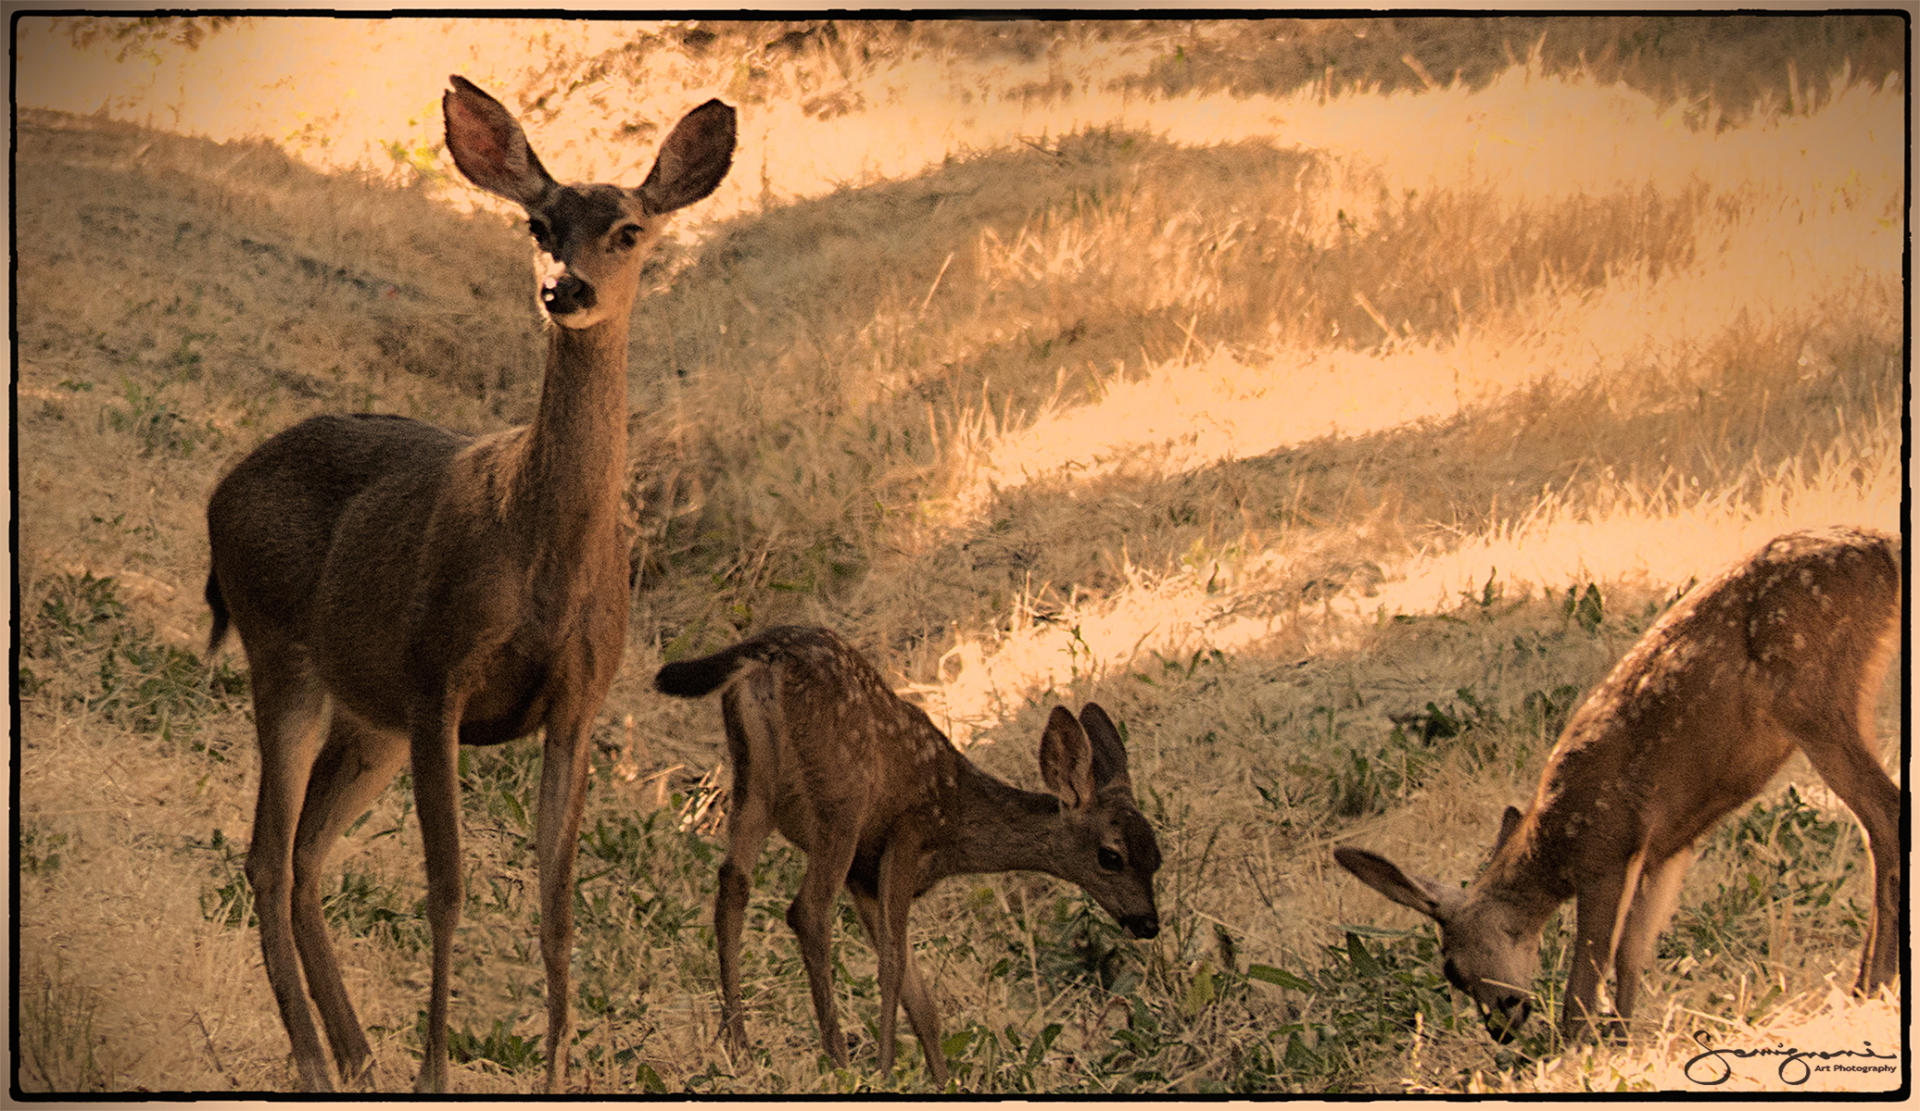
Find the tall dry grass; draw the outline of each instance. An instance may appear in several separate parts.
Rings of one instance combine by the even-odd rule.
[[[1521,1091],[1673,1087],[1691,1033],[1897,1043],[1899,1015],[1832,997],[1862,931],[1859,835],[1803,764],[1708,847],[1658,963],[1654,1016],[1632,1049],[1495,1048],[1431,968],[1431,935],[1327,867],[1335,839],[1406,846],[1435,874],[1467,875],[1501,805],[1525,797],[1558,721],[1675,592],[1783,528],[1834,521],[1901,527],[1905,82],[1896,19],[1626,19],[688,24],[245,20],[182,47],[105,36],[76,57],[55,25],[23,20],[21,99],[217,136],[191,139],[107,120],[25,112],[19,126],[20,760],[23,1088],[230,1090],[284,1086],[286,1046],[259,968],[242,873],[254,761],[240,660],[202,664],[203,498],[223,465],[307,413],[376,408],[482,430],[529,415],[536,330],[519,230],[441,165],[433,102],[449,69],[503,92],[557,173],[612,178],[647,165],[656,123],[716,92],[742,105],[742,155],[727,184],[664,252],[634,324],[631,489],[642,527],[631,651],[604,716],[581,868],[577,1071],[591,1091],[843,1092],[875,1078],[820,1069],[796,951],[779,919],[798,861],[771,853],[750,916],[746,979],[757,1050],[743,1062],[719,1054],[709,923],[721,767],[716,714],[649,695],[653,667],[777,620],[829,623],[866,649],[985,765],[1024,782],[1047,706],[1096,697],[1122,720],[1167,853],[1161,941],[1126,944],[1086,901],[1033,877],[956,882],[930,895],[915,924],[964,1085],[982,1091]],[[543,1013],[530,922],[532,745],[463,761],[470,891],[455,972],[463,1091],[527,1091]],[[385,1090],[410,1082],[423,980],[418,843],[407,790],[391,790],[340,850],[328,905]],[[872,963],[848,920],[840,928],[847,1013],[872,1021]],[[1881,736],[1900,726],[1897,683],[1881,699]]]

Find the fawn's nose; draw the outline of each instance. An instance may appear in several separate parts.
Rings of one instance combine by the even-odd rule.
[[[550,316],[559,317],[590,309],[595,305],[596,297],[593,287],[583,280],[569,273],[563,273],[544,282],[541,291],[541,302]]]
[[[1156,936],[1160,929],[1157,915],[1146,914],[1144,915],[1131,915],[1121,919],[1120,924],[1135,938],[1150,939]]]
[[[1531,999],[1517,994],[1499,999],[1493,1006],[1482,1006],[1483,1019],[1490,1035],[1497,1041],[1503,1044],[1511,1042],[1530,1016],[1532,1006]]]

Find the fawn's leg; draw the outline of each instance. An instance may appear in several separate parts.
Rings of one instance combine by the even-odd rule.
[[[1863,994],[1898,979],[1902,913],[1899,901],[1903,852],[1899,832],[1900,792],[1876,757],[1877,746],[1863,726],[1863,715],[1846,707],[1829,705],[1822,714],[1812,710],[1786,724],[1821,777],[1852,810],[1864,828],[1873,865],[1873,911],[1854,990]]]
[[[875,937],[880,995],[878,1034],[880,1045],[880,1066],[883,1074],[890,1074],[894,1058],[894,1042],[902,984],[910,956],[907,926],[913,897],[919,876],[920,854],[918,840],[902,834],[890,842],[881,857],[878,898],[881,932]]]
[[[837,1021],[831,992],[830,915],[833,897],[847,877],[857,846],[856,828],[825,826],[811,851],[799,893],[788,909],[786,919],[798,938],[825,1050],[836,1065],[845,1069],[848,1064],[846,1041]]]
[[[748,788],[747,769],[737,765],[734,770],[733,807],[728,823],[729,852],[720,865],[714,909],[714,916],[722,994],[722,1024],[730,1053],[739,1058],[747,1046],[739,982],[740,976],[738,959],[746,908],[748,904],[752,871],[773,825],[768,801]]]
[[[949,1075],[939,1036],[937,1011],[912,959],[911,951],[903,952],[904,964],[901,994],[910,1023],[920,1044],[931,1076],[938,1087],[945,1088]],[[877,952],[881,944],[882,930],[878,897],[850,883],[847,888],[865,929]]]
[[[1684,848],[1642,872],[1638,892],[1633,896],[1615,958],[1615,1011],[1622,1018],[1631,1017],[1644,973],[1651,964],[1658,938],[1677,906],[1681,884],[1692,858],[1691,848]]]
[[[1564,1037],[1571,1040],[1590,1033],[1600,1017],[1598,1006],[1599,987],[1607,968],[1613,963],[1615,943],[1630,908],[1630,899],[1638,885],[1643,855],[1638,851],[1618,870],[1610,868],[1586,882],[1576,894],[1576,937],[1560,1025]]]

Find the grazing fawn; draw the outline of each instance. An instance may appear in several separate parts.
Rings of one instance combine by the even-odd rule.
[[[1901,793],[1881,766],[1870,730],[1874,703],[1896,641],[1902,597],[1898,538],[1862,529],[1834,528],[1785,534],[1686,595],[1646,633],[1574,713],[1550,756],[1530,810],[1507,808],[1490,862],[1464,890],[1409,874],[1372,852],[1342,846],[1333,853],[1340,864],[1382,895],[1437,920],[1447,980],[1475,999],[1493,1036],[1508,1041],[1526,1017],[1543,926],[1566,899],[1575,898],[1575,940],[1560,1025],[1569,1038],[1589,1032],[1598,1019],[1597,990],[1611,964],[1617,1016],[1630,1017],[1659,932],[1673,912],[1694,841],[1732,809],[1756,795],[1798,747],[1865,828],[1873,866],[1872,913],[1855,989],[1864,993],[1896,979],[1900,951]]]
[[[934,1005],[910,958],[906,929],[911,902],[941,879],[958,874],[1035,869],[1079,885],[1136,938],[1152,938],[1160,929],[1152,881],[1162,857],[1152,829],[1134,803],[1123,741],[1104,711],[1089,702],[1077,721],[1065,707],[1054,707],[1040,742],[1039,761],[1050,794],[1021,790],[986,774],[967,760],[918,708],[897,697],[864,658],[827,629],[775,628],[703,659],[668,664],[655,676],[657,690],[690,699],[724,688],[722,714],[733,776],[728,853],[720,868],[715,910],[725,1032],[735,1055],[745,1050],[738,954],[752,868],[768,835],[775,828],[809,856],[801,886],[785,917],[799,940],[821,1035],[830,1058],[844,1068],[849,1057],[831,996],[830,906],[844,884],[877,951],[881,998],[878,1040],[882,1073],[892,1069],[897,1009],[902,999],[934,1082],[944,1088],[948,1077]]]
[[[438,1093],[447,1087],[446,1027],[453,934],[462,902],[456,755],[459,744],[495,744],[545,728],[536,839],[548,1011],[547,1090],[560,1091],[566,1074],[574,858],[586,782],[589,729],[621,659],[629,604],[621,493],[625,473],[629,318],[643,259],[673,212],[712,193],[732,163],[734,110],[715,100],[693,110],[669,134],[640,188],[555,183],[504,106],[457,75],[442,99],[447,145],[471,183],[523,207],[536,246],[540,301],[549,324],[544,381],[533,425],[475,438],[404,418],[363,414],[313,417],[264,442],[217,484],[206,513],[213,565],[205,593],[213,614],[210,651],[235,627],[249,661],[262,773],[246,870],[255,892],[264,961],[303,1087],[331,1090],[301,973],[322,1019],[343,1082],[355,1082],[372,1062],[369,1045],[347,996],[323,919],[317,876],[336,839],[409,760],[425,849],[432,964],[425,1050],[417,1087]]]

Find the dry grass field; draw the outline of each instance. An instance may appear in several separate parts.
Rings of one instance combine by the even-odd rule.
[[[875,1074],[875,962],[842,900],[835,958],[855,1067],[839,1072],[820,1053],[797,948],[782,919],[801,860],[777,838],[761,863],[742,953],[752,1052],[723,1052],[711,919],[726,777],[717,708],[653,695],[653,670],[780,621],[833,626],[996,774],[1037,786],[1034,746],[1051,705],[1098,699],[1124,727],[1142,807],[1162,838],[1161,936],[1134,942],[1075,889],[1031,874],[954,879],[919,903],[912,930],[959,1090],[994,1094],[1887,1090],[1904,1075],[1780,1069],[1778,1057],[1741,1058],[1717,1086],[1686,1068],[1703,1039],[1752,1051],[1899,1054],[1907,1031],[1900,998],[1848,999],[1870,901],[1860,830],[1802,759],[1704,840],[1628,1043],[1563,1047],[1542,1020],[1502,1047],[1440,977],[1432,929],[1332,866],[1335,843],[1365,844],[1441,877],[1470,876],[1577,700],[1680,591],[1784,529],[1839,522],[1902,529],[1907,77],[1897,16],[771,24],[251,19],[227,25],[19,22],[14,176],[16,409],[16,1094],[284,1090],[295,1078],[262,966],[244,870],[257,769],[243,657],[204,657],[205,498],[223,469],[268,435],[312,413],[373,409],[480,432],[529,419],[537,395],[540,341],[523,228],[451,170],[437,127],[446,73],[463,72],[513,108],[558,177],[612,179],[645,172],[661,125],[712,94],[740,107],[741,152],[722,190],[678,224],[635,311],[630,386],[636,590],[626,661],[601,717],[578,872],[574,1089],[593,1094],[925,1092],[925,1066],[908,1044],[890,1082]],[[467,1094],[537,1091],[545,1026],[531,832],[538,744],[462,754],[466,903],[454,959],[453,1084]],[[423,863],[404,775],[335,852],[326,909],[385,1092],[411,1085],[427,993]],[[1899,659],[1876,722],[1897,779],[1907,660]],[[1556,1002],[1569,924],[1549,928],[1538,990]]]

